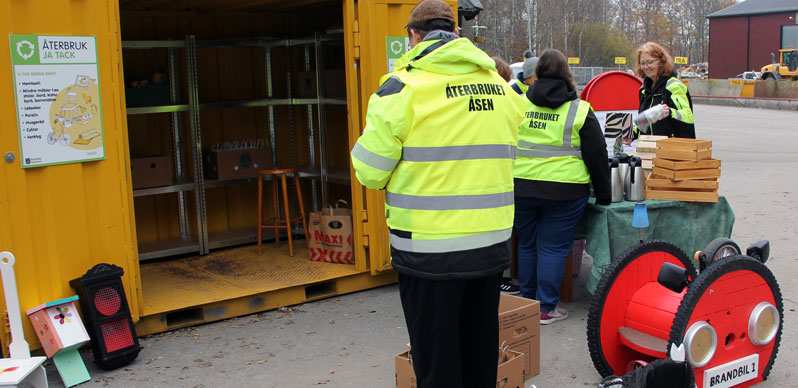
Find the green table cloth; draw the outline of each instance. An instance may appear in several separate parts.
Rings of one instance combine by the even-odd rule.
[[[670,200],[645,200],[649,224],[644,230],[644,240],[658,239],[670,242],[681,248],[691,259],[696,251],[702,250],[715,238],[731,236],[735,217],[726,197],[720,196],[717,203],[685,202]],[[585,215],[587,240],[586,250],[594,259],[587,287],[590,294],[594,292],[604,272],[620,253],[640,241],[639,229],[632,226],[634,202],[623,201],[604,206],[595,204],[595,198],[590,198]]]

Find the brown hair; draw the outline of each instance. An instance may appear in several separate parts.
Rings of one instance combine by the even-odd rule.
[[[661,45],[653,42],[647,42],[639,47],[637,51],[637,64],[636,73],[639,77],[644,78],[646,77],[640,64],[640,58],[642,53],[646,53],[660,61],[659,74],[660,77],[664,76],[667,77],[673,72],[674,66],[673,59]]]
[[[568,65],[565,55],[556,49],[548,49],[543,52],[538,61],[535,72],[538,79],[549,78],[562,79],[566,84],[569,90],[575,91],[576,87],[572,73]]]
[[[496,68],[500,76],[505,79],[508,83],[513,77],[513,73],[508,63],[501,58],[493,55],[492,59],[494,60]]]

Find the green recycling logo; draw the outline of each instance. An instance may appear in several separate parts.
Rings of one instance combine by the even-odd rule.
[[[404,46],[401,41],[395,40],[391,43],[390,47],[392,52],[397,56],[401,54],[404,48]]]
[[[33,56],[35,52],[35,47],[30,41],[24,40],[20,40],[22,41],[17,42],[16,47],[17,52],[23,60],[27,60]]]
[[[386,36],[386,55],[388,59],[397,59],[401,57],[408,49],[408,38],[403,36]]]

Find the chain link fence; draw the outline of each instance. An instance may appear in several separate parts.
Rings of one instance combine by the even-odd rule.
[[[623,67],[570,67],[574,75],[574,80],[578,86],[582,87],[595,77],[602,73],[615,70],[626,71],[629,69]]]

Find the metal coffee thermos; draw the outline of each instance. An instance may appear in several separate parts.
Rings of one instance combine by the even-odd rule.
[[[625,153],[615,153],[615,158],[617,158],[619,162],[619,170],[623,189],[621,191],[625,192],[626,179],[629,160],[631,156]]]
[[[628,166],[624,181],[625,200],[630,201],[641,201],[645,199],[645,191],[644,193],[645,186],[642,165],[642,159],[633,155],[629,160]]]
[[[619,166],[619,162],[618,158],[613,158],[610,160],[611,174],[611,202],[619,202],[623,201],[624,197],[623,188],[623,182],[620,171]]]

